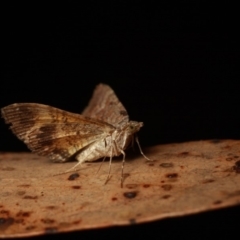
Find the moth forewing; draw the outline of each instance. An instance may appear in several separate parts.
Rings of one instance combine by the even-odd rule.
[[[143,126],[142,122],[129,121],[128,113],[111,88],[107,85],[103,84],[98,84],[88,105],[85,109],[82,114],[78,114],[72,113],[49,106],[35,103],[18,103],[12,104],[1,109],[2,116],[7,124],[11,124],[11,129],[16,136],[21,140],[35,153],[48,157],[57,162],[63,162],[69,160],[73,155],[78,160],[78,164],[71,169],[73,169],[78,165],[86,161],[93,161],[103,157],[110,157],[108,177],[110,173],[112,157],[116,156],[123,155],[121,185],[123,181],[123,170],[125,159],[125,151],[135,134]],[[148,159],[143,153],[137,139],[136,138],[141,154]]]

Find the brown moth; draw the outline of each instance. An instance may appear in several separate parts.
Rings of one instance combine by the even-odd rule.
[[[103,84],[98,84],[89,103],[81,115],[65,111],[46,105],[34,103],[18,103],[12,104],[1,109],[2,115],[6,123],[11,125],[11,129],[16,136],[21,140],[35,153],[48,157],[56,162],[64,162],[68,160],[72,157],[76,158],[78,162],[72,169],[78,165],[86,161],[93,161],[101,158],[110,157],[108,179],[109,179],[112,157],[115,156],[123,155],[122,165],[121,186],[123,182],[123,171],[125,159],[125,150],[134,139],[134,134],[139,131],[143,124],[143,122],[129,121],[128,113],[111,88],[107,85]],[[148,161],[149,159],[143,154],[137,138],[135,138],[141,153]]]

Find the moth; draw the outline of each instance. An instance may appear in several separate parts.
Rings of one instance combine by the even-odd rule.
[[[102,84],[98,84],[88,105],[81,114],[72,113],[65,111],[46,105],[34,103],[18,103],[12,104],[1,109],[2,115],[7,124],[11,124],[10,128],[15,135],[27,145],[30,150],[39,155],[46,156],[55,162],[64,162],[74,157],[78,162],[72,169],[86,161],[93,161],[102,158],[110,157],[107,181],[109,179],[112,159],[115,156],[123,155],[121,177],[121,187],[123,183],[123,172],[125,160],[125,150],[135,138],[141,153],[147,160],[151,160],[145,156],[140,146],[138,139],[135,135],[143,125],[143,122],[130,121],[127,111],[117,97],[113,90],[108,85]]]

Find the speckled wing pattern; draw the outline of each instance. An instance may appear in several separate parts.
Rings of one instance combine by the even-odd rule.
[[[104,140],[109,133],[113,131],[115,128],[109,124],[96,119],[81,115],[68,112],[47,105],[32,103],[16,103],[3,108],[2,109],[2,115],[6,122],[6,123],[11,124],[11,129],[16,136],[26,144],[34,152],[40,155],[47,156],[53,160],[58,162],[65,161],[79,151],[94,142]]]
[[[107,85],[103,84],[99,84],[96,88],[90,101],[88,105],[85,109],[82,114],[85,116],[105,122],[110,124],[116,127],[120,127],[121,125],[125,125],[128,121],[129,123],[129,118],[128,114],[126,110],[115,94],[113,90]]]

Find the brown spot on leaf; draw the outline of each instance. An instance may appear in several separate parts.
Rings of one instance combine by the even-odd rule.
[[[235,166],[240,168],[240,161],[236,161],[238,162],[235,162]]]
[[[19,191],[18,190],[17,195],[21,196],[25,194],[27,192],[25,191]]]
[[[15,221],[14,222],[18,224],[23,224],[24,223],[24,219],[20,218],[22,219],[15,219]]]
[[[36,228],[36,226],[30,225],[31,226],[27,226],[25,229],[28,231],[30,231]]]
[[[75,173],[71,174],[68,178],[68,180],[72,181],[76,179],[80,176],[78,173]]]
[[[173,163],[162,163],[158,166],[160,166],[164,168],[169,168],[174,166]]]
[[[45,224],[52,224],[56,221],[52,219],[47,218],[45,219],[41,219],[41,221]]]
[[[46,206],[46,209],[53,210],[59,208],[57,206],[49,205],[51,206]]]
[[[31,196],[27,195],[22,198],[24,199],[32,199],[33,200],[38,198],[38,196]]]
[[[112,201],[116,201],[117,199],[118,198],[114,197],[113,196]]]
[[[234,165],[233,169],[236,173],[240,173],[240,168],[238,168],[235,166]]]
[[[16,215],[16,217],[29,217],[30,216],[32,212],[30,211],[24,211],[26,212],[22,211],[19,211]]]
[[[237,173],[240,173],[240,160],[234,163],[236,164],[233,166],[233,170]]]
[[[0,230],[2,231],[6,229],[14,223],[14,219],[10,217],[8,218],[0,218]]]
[[[149,163],[148,166],[154,166],[154,163]]]
[[[226,150],[231,149],[231,146],[227,145],[220,148]]]
[[[165,191],[168,191],[172,189],[172,185],[170,184],[165,184],[161,186]]]
[[[234,192],[228,194],[228,197],[235,197],[240,195],[240,190],[238,190]]]
[[[170,173],[165,175],[166,177],[171,179],[179,177],[178,176],[178,174],[176,173]]]
[[[72,186],[73,189],[81,189],[81,186]]]
[[[222,201],[220,200],[216,200],[216,201],[212,203],[215,205],[217,205],[222,203]]]
[[[214,182],[216,180],[210,179],[206,179],[202,181],[203,184],[210,183]]]
[[[32,185],[28,184],[20,184],[22,185],[18,185],[18,187],[30,187]]]
[[[2,209],[0,212],[0,214],[4,214],[9,215],[10,213],[10,211]]]
[[[137,191],[133,191],[131,192],[126,192],[122,195],[124,195],[124,197],[131,199],[136,197],[138,193]]]
[[[138,185],[136,184],[126,184],[126,186],[128,189],[132,189],[137,188]]]
[[[78,225],[79,224],[83,221],[81,220],[75,220],[77,221],[73,221],[72,224]]]
[[[177,155],[181,156],[185,156],[190,155],[190,153],[186,151],[182,152],[181,152]]]
[[[163,199],[167,199],[171,197],[171,195],[166,195],[162,196]]]

